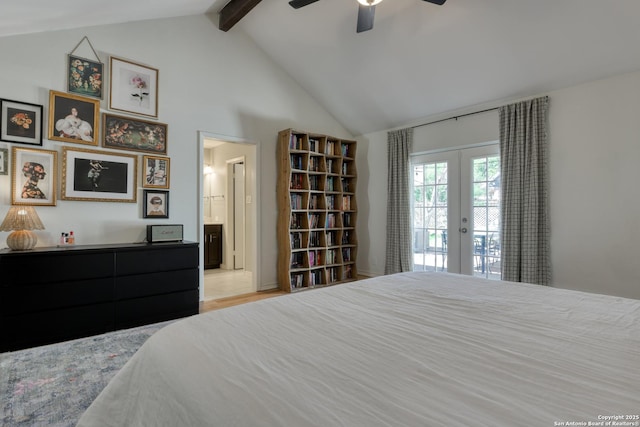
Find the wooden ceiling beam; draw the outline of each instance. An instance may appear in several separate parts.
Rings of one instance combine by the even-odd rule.
[[[225,32],[229,30],[247,14],[258,4],[262,1],[260,0],[230,0],[222,9],[219,16],[219,29]]]

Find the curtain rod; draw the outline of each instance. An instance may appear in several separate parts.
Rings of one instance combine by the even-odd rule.
[[[454,119],[456,120],[459,118],[463,117],[482,113],[490,111],[498,110],[499,108],[500,107],[496,107],[492,108],[486,109],[479,111],[473,112],[460,115],[447,118],[434,121],[414,126],[410,127],[413,129],[420,127],[426,126],[437,123]]]

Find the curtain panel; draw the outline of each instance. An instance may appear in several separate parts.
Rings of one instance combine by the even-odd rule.
[[[502,280],[549,285],[551,278],[550,253],[550,235],[548,207],[547,122],[548,96],[504,106],[499,109],[502,200],[501,223]]]
[[[412,225],[411,221],[409,169],[410,167],[409,156],[413,140],[413,128],[388,132],[388,173],[387,206],[386,249],[385,274],[412,271],[413,263],[411,248],[412,241],[411,236]]]

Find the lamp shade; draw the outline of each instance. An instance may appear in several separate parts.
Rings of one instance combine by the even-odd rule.
[[[7,245],[13,250],[28,250],[34,248],[37,242],[37,236],[30,230],[42,230],[45,228],[35,210],[32,206],[12,206],[9,210],[4,220],[0,226],[0,231],[13,231],[7,238]]]
[[[0,231],[29,230],[44,230],[45,228],[33,206],[12,206],[9,210],[4,220],[0,226]]]

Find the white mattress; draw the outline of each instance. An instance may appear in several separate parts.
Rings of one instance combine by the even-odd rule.
[[[489,281],[465,276],[437,273],[403,273],[269,299],[199,315],[171,324],[153,335],[121,370],[81,418],[78,426],[349,426],[553,426],[557,423],[597,421],[612,415],[636,415],[640,413],[640,301],[530,285]]]

